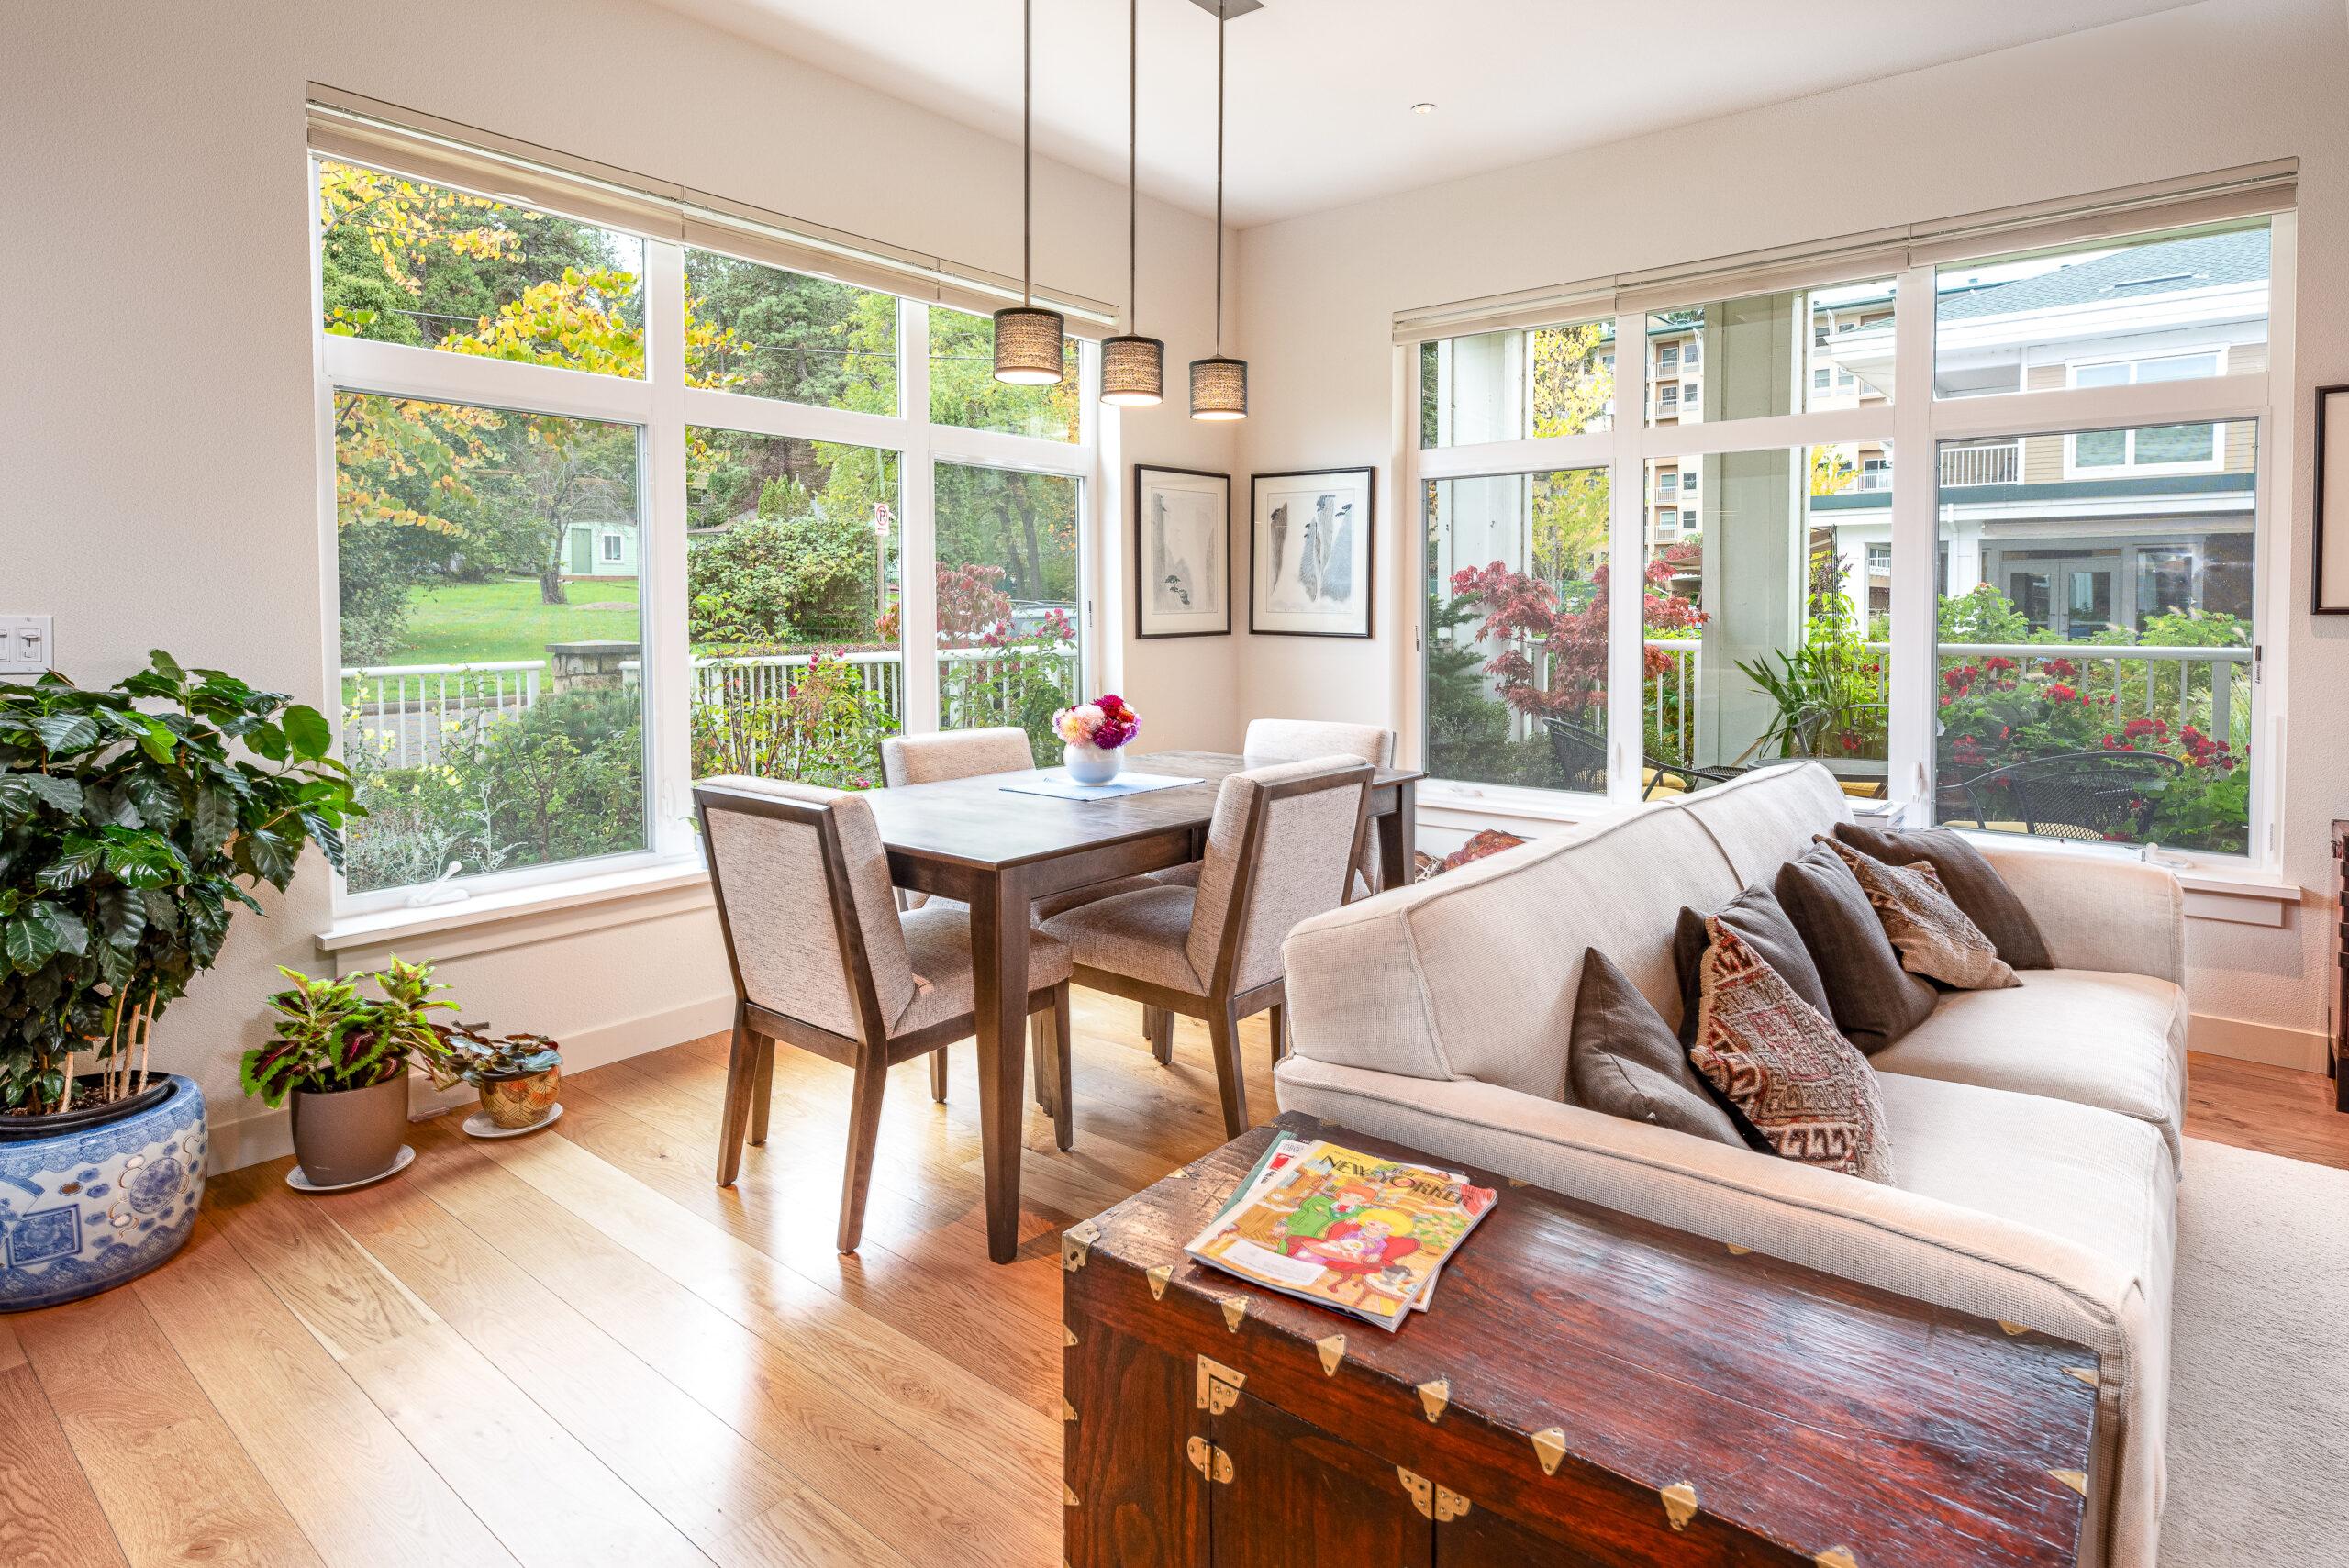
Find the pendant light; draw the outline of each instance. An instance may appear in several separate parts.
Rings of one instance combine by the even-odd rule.
[[[993,375],[996,381],[1018,384],[1056,384],[1063,380],[1064,317],[1058,312],[1034,306],[1032,295],[1032,0],[1023,0],[1023,129],[1022,218],[1023,239],[1023,305],[1003,308],[994,313],[995,341]]]
[[[1154,406],[1163,400],[1164,343],[1160,339],[1133,333],[1138,317],[1138,0],[1130,0],[1130,274],[1129,334],[1107,338],[1101,344],[1102,402],[1118,406]]]
[[[1224,421],[1243,419],[1247,414],[1247,365],[1244,361],[1221,355],[1223,257],[1224,248],[1223,199],[1225,53],[1224,37],[1230,0],[1218,0],[1218,72],[1215,239],[1217,248],[1215,355],[1190,362],[1191,415],[1195,419]]]

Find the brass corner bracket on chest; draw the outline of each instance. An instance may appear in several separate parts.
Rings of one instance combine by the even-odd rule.
[[[1219,1416],[1228,1410],[1238,1401],[1246,1375],[1200,1354],[1197,1359],[1195,1407],[1208,1411],[1210,1415]]]
[[[1186,1449],[1190,1465],[1213,1483],[1229,1485],[1233,1479],[1234,1470],[1229,1455],[1219,1448],[1196,1435],[1186,1440]]]
[[[1088,1224],[1069,1229],[1063,1234],[1062,1262],[1065,1272],[1074,1273],[1085,1267],[1089,1259],[1090,1248],[1101,1234],[1097,1227]]]
[[[1420,1516],[1440,1524],[1460,1518],[1469,1512],[1472,1505],[1467,1497],[1398,1465],[1397,1474]]]

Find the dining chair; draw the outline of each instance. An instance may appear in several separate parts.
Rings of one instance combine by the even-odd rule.
[[[1392,766],[1397,744],[1397,732],[1375,726],[1331,721],[1262,718],[1251,720],[1243,740],[1243,757],[1253,766],[1333,755],[1352,755],[1380,769]],[[1172,1059],[1172,1016],[1162,1009],[1144,1006],[1143,1032],[1162,1063]],[[1365,840],[1357,855],[1354,896],[1365,896],[1383,889],[1382,867]],[[1156,882],[1197,886],[1202,863],[1197,861],[1148,874]],[[1276,1017],[1276,1028],[1286,1019],[1285,1008]]]
[[[774,1047],[778,1040],[854,1070],[838,1247],[845,1254],[858,1247],[888,1068],[919,1055],[941,1058],[948,1045],[975,1034],[974,969],[968,909],[957,903],[900,912],[892,896],[885,853],[868,803],[854,793],[750,777],[720,776],[696,784],[694,795],[737,996],[716,1176],[720,1187],[736,1181],[743,1142],[766,1142]],[[1031,938],[1028,1004],[1031,1037],[1049,1072],[1064,1082],[1070,1035],[1070,952],[1053,938]],[[1055,1117],[1060,1148],[1069,1147],[1067,1116]]]
[[[1039,931],[1067,944],[1078,984],[1207,1022],[1212,1043],[1227,1135],[1236,1137],[1249,1126],[1237,1029],[1242,1018],[1274,1008],[1275,1055],[1284,1036],[1285,996],[1281,945],[1297,923],[1347,902],[1368,809],[1372,766],[1357,757],[1335,754],[1251,769],[1227,777],[1220,785],[1197,885],[1164,883],[1090,902],[1043,921]],[[1055,1062],[1065,1103],[1071,1053],[1063,1051]]]
[[[992,774],[1032,771],[1035,767],[1031,739],[1025,729],[1014,726],[885,737],[880,743],[885,784],[891,788]],[[1047,895],[1031,906],[1031,917],[1038,921],[1094,899],[1144,886],[1140,877],[1127,877]],[[1063,1115],[1053,1098],[1055,1081],[1040,1051],[1031,1051],[1031,1080],[1037,1103],[1060,1122]],[[913,911],[937,903],[963,908],[956,901],[937,899],[918,891],[898,889],[896,895],[900,908]],[[931,1088],[934,1099],[943,1104],[948,1096],[946,1060],[942,1051],[931,1060]]]

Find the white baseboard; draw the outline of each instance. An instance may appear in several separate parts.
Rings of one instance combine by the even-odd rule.
[[[2188,1046],[2192,1051],[2321,1074],[2326,1071],[2329,1051],[2327,1036],[2320,1031],[2299,1029],[2199,1013],[2189,1018]]]
[[[562,1045],[565,1071],[584,1071],[730,1028],[736,999],[728,993],[566,1037]],[[247,1114],[230,1119],[215,1113],[209,1118],[208,1173],[216,1174],[292,1154],[290,1112],[247,1102]],[[473,1100],[475,1091],[462,1084],[442,1091],[418,1072],[410,1077],[410,1119],[425,1119]]]

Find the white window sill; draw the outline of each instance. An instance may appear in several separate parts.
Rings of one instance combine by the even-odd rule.
[[[339,918],[317,938],[318,948],[328,953],[379,949],[429,936],[442,938],[434,949],[441,957],[492,950],[523,939],[522,927],[541,928],[556,920],[565,932],[622,923],[709,902],[708,873],[697,856],[473,895],[451,903],[366,912]],[[541,929],[529,931],[529,940],[551,933]]]

